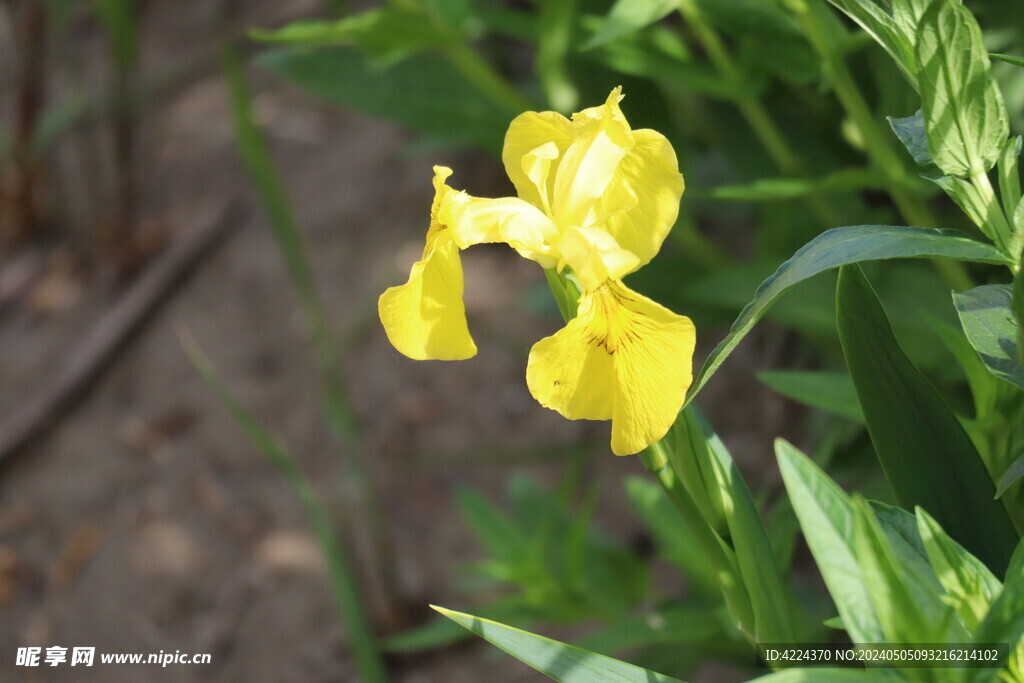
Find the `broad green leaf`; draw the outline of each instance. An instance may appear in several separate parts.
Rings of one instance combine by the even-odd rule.
[[[764,371],[757,374],[759,381],[778,393],[800,403],[863,424],[864,418],[849,374],[838,372],[801,371]]]
[[[953,300],[966,336],[984,364],[993,375],[1024,389],[1024,370],[1019,363],[1017,345],[1018,325],[1013,316],[1011,287],[1005,285],[986,285],[963,292],[953,292]]]
[[[916,511],[919,534],[927,551],[929,560],[950,601],[969,631],[973,631],[984,617],[991,602],[1002,589],[1002,584],[987,567],[946,534],[938,523],[922,508],[918,507]]]
[[[842,346],[876,452],[886,476],[902,507],[910,508],[919,505],[930,511],[951,535],[995,570],[1003,571],[1017,536],[1002,504],[994,499],[994,486],[972,441],[940,395],[912,364],[897,343],[883,307],[858,266],[842,268],[837,287],[837,325]]]
[[[616,0],[597,32],[583,45],[581,49],[590,49],[612,41],[627,34],[637,31],[658,21],[679,7],[681,0]]]
[[[863,643],[884,642],[885,635],[868,595],[862,570],[857,561],[854,546],[854,512],[849,498],[823,471],[801,452],[784,440],[776,439],[775,448],[785,486],[811,551],[841,618],[853,641]]]
[[[1005,215],[1008,219],[1012,220],[1016,209],[1022,198],[1018,164],[1022,146],[1022,136],[1016,136],[1007,140],[1002,150],[998,164],[998,169],[1000,197]]]
[[[562,683],[589,683],[593,681],[614,681],[642,683],[678,683],[678,679],[666,676],[599,654],[489,620],[432,605],[432,608],[538,671]]]
[[[906,34],[903,28],[886,8],[890,5],[884,1],[868,0],[829,0],[829,2],[845,13],[865,30],[882,47],[889,53],[912,85],[916,86],[918,75],[917,62],[914,49],[914,34]]]
[[[760,642],[789,642],[796,638],[792,601],[788,584],[780,574],[779,566],[756,505],[728,450],[694,406],[687,407],[674,427],[677,431],[676,444],[681,446],[670,451],[670,460],[690,494],[696,498],[694,489],[703,486],[708,487],[707,495],[715,501],[716,510],[725,520],[731,545],[735,552],[741,576],[750,598],[754,614],[755,639]],[[696,482],[684,474],[695,467],[700,470],[702,477]],[[682,448],[683,444],[702,443],[707,446],[703,448]],[[680,461],[691,461],[690,465],[680,466]]]
[[[991,75],[990,64],[980,28],[970,10],[957,0],[935,0],[921,20],[916,47],[916,55],[920,71],[918,80],[930,152],[937,166],[946,174],[964,177],[985,172],[995,164],[1009,134],[1008,117],[999,86]]]
[[[951,353],[962,370],[971,390],[976,415],[986,415],[996,408],[1002,383],[989,372],[964,334],[960,326],[929,314],[926,318],[932,331],[942,342]]]
[[[970,261],[1003,264],[1007,263],[1007,257],[994,247],[971,239],[955,231],[908,227],[864,225],[836,228],[823,233],[800,249],[772,275],[761,283],[750,302],[738,316],[727,335],[708,356],[688,394],[687,402],[691,401],[733,350],[760,319],[775,300],[791,287],[820,273],[843,265],[865,261],[899,258],[933,258],[942,257]]]
[[[1000,498],[1011,486],[1024,477],[1024,453],[1009,465],[1000,478],[997,488],[996,497]]]
[[[836,171],[822,178],[797,178],[785,177],[760,179],[740,185],[720,186],[704,191],[691,191],[696,196],[722,200],[759,202],[791,200],[810,196],[857,191],[867,189],[883,189],[886,183],[874,170],[861,168],[849,168]]]
[[[1024,578],[1018,577],[1007,582],[1001,594],[996,598],[984,619],[974,633],[974,643],[1008,643],[1012,652],[1019,647],[1024,634]],[[996,680],[998,673],[997,669],[972,669],[968,679],[974,683]]]
[[[929,150],[927,138],[925,131],[925,125],[922,111],[918,110],[914,115],[902,118],[892,117],[886,117],[893,131],[918,165],[924,167],[934,166],[934,161]]]
[[[389,4],[337,20],[317,20],[294,22],[280,29],[269,31],[256,30],[250,34],[254,39],[267,42],[312,46],[354,46],[372,58],[383,60],[394,59],[425,49],[438,47],[459,39],[459,37],[437,26],[427,14],[420,10]]]
[[[470,84],[441,56],[426,53],[413,60],[405,60],[386,68],[372,65],[362,54],[352,48],[336,47],[289,47],[271,50],[260,55],[257,62],[273,73],[305,91],[331,102],[389,120],[439,140],[465,145],[474,145],[498,153],[508,121],[516,113],[497,106]]]

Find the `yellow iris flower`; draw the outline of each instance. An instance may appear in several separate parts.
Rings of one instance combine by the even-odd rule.
[[[620,109],[621,91],[616,87],[602,105],[574,114],[571,120],[553,112],[526,112],[512,121],[505,139],[502,161],[519,197],[478,199],[446,187],[449,169],[435,168],[435,198],[423,259],[414,265],[407,284],[389,289],[380,299],[380,315],[392,344],[409,358],[467,359],[476,350],[468,331],[461,297],[463,282],[458,250],[484,242],[503,242],[544,267],[571,271],[581,290],[577,316],[556,334],[539,341],[529,353],[527,386],[537,401],[571,419],[612,420],[611,448],[617,455],[634,454],[663,437],[674,421],[691,382],[695,332],[693,323],[623,285],[622,278],[652,260],[674,223],[684,186],[674,151],[665,137],[652,130],[632,130]]]

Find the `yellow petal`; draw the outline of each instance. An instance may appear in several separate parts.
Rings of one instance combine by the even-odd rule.
[[[544,188],[549,197],[553,188],[554,172],[557,167],[558,159],[572,143],[576,134],[570,121],[559,113],[550,112],[526,112],[516,117],[511,123],[505,137],[502,158],[507,174],[513,183],[519,197],[539,208],[544,209],[540,191],[524,165],[528,166],[529,162],[524,163],[524,158],[548,143],[552,143],[557,148],[557,155],[551,158],[548,173],[544,180]]]
[[[599,201],[614,176],[619,163],[633,146],[633,137],[628,124],[618,105],[622,97],[620,88],[616,88],[609,96],[605,104],[579,112],[573,116],[573,127],[577,136],[559,161],[555,177],[552,200],[552,216],[559,226],[575,225],[584,226],[594,223]]]
[[[435,191],[422,259],[412,266],[407,284],[387,289],[378,300],[378,312],[389,339],[398,351],[415,360],[460,360],[476,355],[476,347],[469,333],[462,299],[464,283],[459,248],[443,219],[449,205],[461,195],[447,186],[446,180],[452,173],[451,169],[435,165],[433,183]]]
[[[379,315],[391,343],[399,352],[414,360],[460,360],[474,356],[477,350],[468,330],[463,301],[463,276],[458,246],[442,232],[428,248],[424,258],[413,265],[407,284],[390,288],[381,295],[378,304]]]
[[[692,356],[695,345],[695,330],[691,321],[628,289],[620,282],[613,281],[581,297],[578,315],[556,334],[535,344],[530,354],[527,371],[527,382],[533,396],[543,405],[570,419],[612,419],[611,448],[616,455],[633,454],[661,439],[674,422],[692,380]]]
[[[541,210],[521,199],[515,198],[481,199],[461,193],[451,198],[442,208],[440,218],[450,229],[453,238],[462,249],[476,244],[501,242],[508,244],[526,258],[536,261],[546,268],[554,267],[558,261],[552,250],[558,237],[558,230],[552,222]]]
[[[650,129],[633,130],[634,145],[619,163],[615,173],[602,198],[601,214],[607,217],[602,222],[621,247],[639,256],[638,268],[650,261],[656,254],[673,225],[678,214],[680,198],[684,189],[684,181],[678,170],[678,162],[672,146],[664,136]]]
[[[564,230],[556,246],[561,259],[560,265],[568,265],[576,274],[584,291],[591,291],[597,289],[607,280],[616,280],[637,268],[639,264],[639,258],[631,252],[623,249],[609,233],[600,228],[582,228],[573,226]]]

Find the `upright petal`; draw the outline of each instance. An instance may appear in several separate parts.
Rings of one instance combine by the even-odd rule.
[[[680,199],[684,189],[683,176],[679,173],[677,158],[669,141],[661,134],[649,129],[633,130],[634,145],[620,162],[602,198],[599,222],[612,234],[621,247],[639,256],[638,268],[650,261],[656,254],[677,218]]]
[[[548,143],[553,143],[557,150],[557,155],[551,159],[550,171],[545,180],[545,188],[549,197],[553,189],[554,173],[557,168],[559,158],[572,143],[577,135],[570,121],[565,117],[555,112],[526,112],[516,117],[511,123],[505,137],[502,158],[507,174],[515,187],[519,197],[539,208],[544,208],[540,192],[535,181],[524,167],[524,158]]]
[[[546,268],[554,267],[558,261],[553,251],[559,230],[541,210],[521,199],[513,198],[483,199],[460,193],[447,201],[440,213],[440,220],[448,226],[456,243],[463,249],[475,244],[488,243],[507,243],[524,257],[537,262]]]
[[[391,344],[400,352],[415,360],[462,360],[474,356],[477,350],[468,330],[463,301],[463,275],[458,246],[442,232],[428,249],[422,260],[413,264],[407,284],[389,288],[381,296],[378,303],[379,315]]]
[[[695,330],[691,321],[628,289],[620,282],[609,282],[597,290],[582,295],[577,317],[554,335],[535,344],[530,354],[527,371],[527,382],[533,396],[543,405],[570,419],[612,419],[611,448],[618,455],[636,453],[663,437],[675,420],[692,380],[692,357],[695,345]]]
[[[593,223],[599,201],[613,177],[620,162],[633,146],[633,137],[628,124],[618,105],[622,97],[620,87],[612,91],[604,105],[584,110],[574,115],[573,122],[576,138],[562,156],[555,173],[552,201],[553,219],[561,226],[574,225],[585,226]]]

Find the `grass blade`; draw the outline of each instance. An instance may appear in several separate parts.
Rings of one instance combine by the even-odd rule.
[[[299,497],[327,562],[337,606],[346,630],[358,671],[364,681],[375,683],[388,680],[384,666],[379,656],[366,613],[360,599],[361,591],[354,578],[348,558],[331,525],[326,510],[320,502],[311,483],[300,470],[286,448],[263,428],[259,423],[235,397],[220,379],[212,366],[194,340],[183,334],[181,342],[190,360],[207,384],[215,393],[262,455],[280,471]]]

